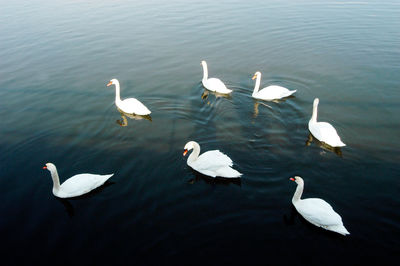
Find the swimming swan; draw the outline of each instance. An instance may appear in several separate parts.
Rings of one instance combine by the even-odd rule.
[[[256,79],[256,81],[253,93],[252,92],[252,97],[257,99],[266,100],[270,100],[268,101],[279,99],[290,96],[291,95],[297,91],[298,90],[288,90],[287,88],[280,86],[275,85],[271,85],[266,87],[259,91],[261,79],[261,74],[260,72],[256,72],[252,78],[252,80]]]
[[[187,152],[193,149],[193,151],[190,155],[187,160],[187,165],[199,172],[205,175],[213,177],[220,176],[218,177],[233,178],[237,178],[243,175],[231,167],[233,164],[232,160],[229,157],[218,150],[207,151],[199,156],[200,152],[200,147],[198,143],[194,141],[189,141],[185,146],[183,155],[186,156]]]
[[[79,196],[89,192],[94,189],[104,184],[113,174],[105,175],[90,174],[86,173],[73,176],[60,185],[58,173],[55,165],[51,163],[46,163],[46,165],[42,168],[50,171],[53,182],[53,192],[54,196],[61,198],[67,198]]]
[[[147,107],[138,100],[134,98],[128,98],[124,100],[121,100],[120,95],[120,85],[118,80],[116,79],[111,79],[107,86],[115,85],[116,92],[115,103],[118,108],[124,112],[128,114],[147,115],[149,115],[151,112]]]
[[[341,147],[346,146],[346,144],[342,142],[334,127],[330,124],[326,122],[317,122],[317,116],[319,100],[318,98],[315,98],[313,104],[313,111],[311,119],[310,119],[308,124],[309,130],[315,138],[316,138],[320,141],[325,143],[333,147]]]
[[[205,88],[211,91],[220,93],[224,94],[228,94],[232,92],[232,90],[228,89],[225,85],[220,79],[216,78],[208,78],[208,69],[206,61],[202,60],[204,61],[201,61],[201,64],[203,68],[203,76],[202,83]]]
[[[323,200],[318,198],[301,199],[304,187],[304,182],[302,178],[298,176],[289,179],[297,183],[297,187],[292,199],[292,202],[297,211],[303,216],[305,220],[316,226],[321,227],[325,229],[345,235],[350,234],[344,226],[342,220],[341,216],[334,211],[330,204]]]

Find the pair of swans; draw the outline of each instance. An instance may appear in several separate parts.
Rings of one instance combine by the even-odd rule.
[[[184,156],[189,150],[193,150],[186,163],[195,170],[205,175],[214,177],[219,176],[227,178],[233,178],[240,177],[241,173],[231,168],[233,161],[226,155],[217,150],[210,151],[206,152],[199,156],[200,152],[200,147],[198,143],[194,141],[190,141],[185,146]],[[42,169],[46,169],[50,172],[53,182],[53,187],[52,191],[54,196],[61,198],[68,198],[80,196],[93,190],[104,184],[114,174],[102,175],[86,173],[75,175],[71,177],[61,184],[56,166],[52,163],[47,163]]]
[[[344,226],[342,220],[341,216],[334,211],[331,205],[322,199],[316,198],[301,199],[304,188],[304,182],[302,178],[298,176],[289,179],[297,183],[297,187],[292,199],[292,202],[298,212],[309,222],[319,227],[345,235],[350,234]],[[200,155],[200,147],[198,143],[194,141],[190,141],[185,145],[183,155],[186,156],[188,152],[193,149],[193,151],[187,159],[187,165],[201,173],[208,176],[214,177],[218,176],[228,178],[236,178],[243,175],[231,167],[233,163],[231,159],[226,155],[217,150],[208,151]]]
[[[254,90],[251,96],[256,99],[266,100],[270,101],[279,99],[287,97],[291,95],[298,90],[289,90],[286,88],[281,86],[273,85],[264,88],[260,90],[261,77],[261,73],[257,71],[254,75],[252,79],[256,79]],[[208,78],[208,69],[206,61],[202,60],[201,64],[203,68],[203,76],[202,83],[205,88],[211,91],[223,94],[228,94],[232,92],[232,90],[228,89],[224,83],[220,79],[216,78]]]
[[[340,215],[335,212],[330,204],[323,200],[318,198],[301,199],[304,188],[304,182],[301,177],[297,176],[289,179],[297,183],[297,187],[292,199],[292,204],[305,220],[316,226],[345,235],[350,234],[344,226]],[[219,176],[229,178],[241,177],[241,173],[231,168],[232,164],[232,160],[226,155],[217,150],[210,151],[206,152],[199,156],[200,152],[200,147],[198,143],[194,141],[190,141],[185,145],[183,155],[185,156],[189,150],[193,150],[188,159],[187,164],[194,169],[202,174],[214,177]],[[86,173],[73,176],[60,185],[58,173],[55,164],[48,163],[42,168],[50,171],[53,182],[53,193],[56,197],[63,198],[67,198],[80,196],[89,192],[104,184],[114,174],[104,175],[90,174]]]

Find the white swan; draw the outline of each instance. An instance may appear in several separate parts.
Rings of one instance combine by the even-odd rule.
[[[292,202],[297,211],[303,216],[305,220],[316,226],[345,235],[350,234],[344,226],[342,220],[341,216],[334,211],[330,204],[323,200],[318,198],[301,199],[304,187],[304,182],[302,178],[298,176],[289,179],[297,183],[297,187],[292,199]]]
[[[326,122],[317,122],[317,116],[319,100],[318,98],[315,98],[313,104],[313,111],[311,119],[310,119],[308,124],[309,130],[315,138],[316,138],[320,141],[325,143],[333,147],[341,147],[346,146],[346,144],[342,142],[334,127],[330,124]]]
[[[287,88],[280,86],[275,85],[271,85],[266,87],[259,91],[261,79],[261,72],[256,72],[252,78],[252,80],[256,79],[256,81],[253,93],[252,92],[252,97],[257,99],[266,100],[270,101],[287,97],[295,93],[298,90],[288,90]]]
[[[58,173],[55,165],[51,163],[46,163],[46,165],[42,168],[50,171],[53,182],[53,192],[54,196],[61,198],[67,198],[79,196],[89,192],[94,189],[104,184],[113,174],[105,175],[89,174],[87,173],[75,175],[68,179],[60,185]]]
[[[193,151],[190,155],[187,160],[187,164],[192,168],[197,171],[205,175],[213,177],[220,176],[218,177],[233,178],[237,178],[243,175],[231,167],[233,164],[232,160],[229,157],[218,150],[208,151],[199,156],[200,152],[200,147],[198,143],[194,141],[189,141],[185,146],[183,155],[185,156],[189,150],[193,149]]]
[[[128,98],[124,100],[121,100],[120,95],[120,85],[118,80],[116,79],[111,79],[107,86],[115,85],[116,92],[115,103],[118,108],[122,111],[128,114],[147,115],[149,115],[151,112],[147,107],[138,100],[134,98]]]
[[[232,90],[228,89],[225,85],[220,79],[216,78],[208,78],[208,69],[206,61],[202,60],[204,61],[201,61],[201,64],[203,68],[203,76],[202,83],[205,88],[211,91],[216,92],[223,94],[228,94],[232,92]]]

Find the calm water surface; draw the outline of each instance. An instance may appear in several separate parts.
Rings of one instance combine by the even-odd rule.
[[[199,1],[161,0],[139,1],[18,1],[3,1],[0,22],[0,203],[1,265],[51,263],[91,265],[230,264],[294,264],[298,265],[357,264],[371,261],[381,265],[395,265],[399,258],[400,244],[400,184],[399,180],[400,160],[400,5],[398,1]],[[305,181],[304,197],[321,197],[328,201],[341,216],[351,235],[345,237],[310,225],[296,213],[290,201],[296,186],[288,177],[301,175]],[[203,150],[220,149],[233,159],[235,168],[244,174],[240,181],[212,180],[190,170],[181,154],[188,140],[197,140]],[[56,164],[62,181],[76,173],[116,173],[101,189],[77,199],[59,200],[52,195],[50,174],[41,168],[47,161]],[[332,123],[347,146],[335,152],[308,141],[309,133],[307,126],[315,96],[320,98],[319,119]],[[124,121],[114,104],[115,90],[104,85],[112,78],[120,79],[122,97],[137,97],[152,110],[151,121],[126,118],[126,127],[119,126]],[[254,82],[250,78],[257,70],[262,72],[262,87],[275,84],[298,90],[294,96],[279,102],[264,102],[251,99]],[[211,76],[219,77],[234,91],[230,97],[219,97],[211,93],[203,96],[201,60],[207,60]]]

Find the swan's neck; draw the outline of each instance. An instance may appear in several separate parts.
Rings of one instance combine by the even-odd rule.
[[[292,199],[292,203],[294,203],[300,200],[301,197],[303,192],[304,186],[304,184],[298,184],[295,192]]]
[[[260,86],[261,78],[261,74],[258,74],[256,78],[256,81],[253,93],[253,96],[258,93]]]
[[[51,174],[51,175],[53,182],[53,191],[58,191],[60,189],[60,185],[59,176],[56,168],[55,170],[50,172]]]
[[[204,63],[202,64],[203,68],[203,82],[207,80],[208,78],[208,68],[206,63]]]
[[[310,120],[310,122],[312,122],[316,123],[317,121],[317,120],[318,104],[314,103],[313,105],[313,109],[312,116]]]
[[[189,164],[195,161],[198,157],[200,153],[200,147],[198,143],[194,143],[193,146],[194,146],[193,149],[192,153],[189,156],[187,162]]]
[[[120,93],[120,87],[119,83],[116,83],[115,86],[115,92],[116,90],[115,99],[116,104],[117,102],[121,102]]]

